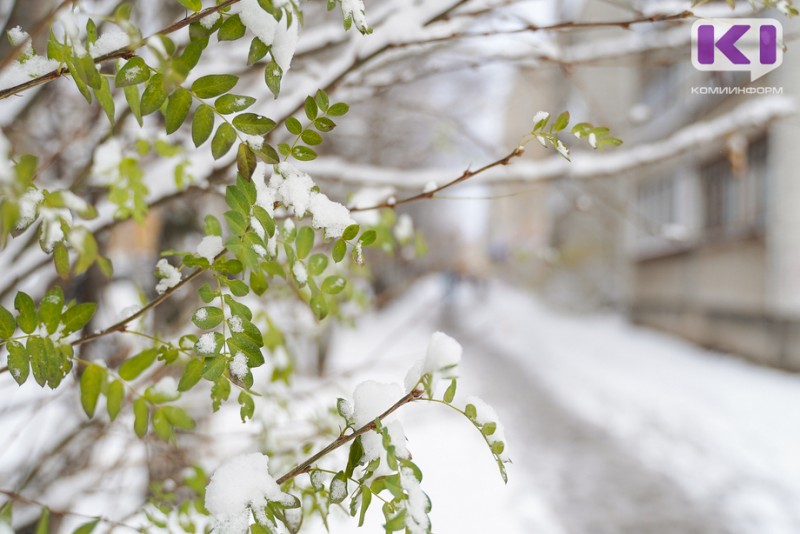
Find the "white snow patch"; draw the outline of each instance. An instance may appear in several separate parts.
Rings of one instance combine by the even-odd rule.
[[[177,268],[173,266],[164,258],[161,258],[156,265],[157,273],[161,279],[157,284],[156,289],[159,294],[162,294],[171,288],[176,286],[181,280],[181,273]]]
[[[224,250],[223,242],[221,236],[205,236],[197,246],[197,255],[206,259],[211,263],[213,262],[215,257]]]

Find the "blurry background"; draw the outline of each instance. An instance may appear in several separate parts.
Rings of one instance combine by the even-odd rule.
[[[465,345],[462,391],[476,392],[495,406],[506,427],[511,449],[510,484],[504,487],[487,451],[463,423],[429,407],[412,407],[402,417],[433,504],[434,530],[441,533],[800,533],[800,378],[800,231],[796,99],[800,92],[800,58],[794,49],[797,25],[775,11],[757,14],[783,19],[787,50],[784,65],[751,85],[747,73],[703,73],[690,65],[690,26],[695,19],[533,32],[534,27],[564,21],[631,21],[688,10],[689,1],[428,0],[405,4],[366,2],[375,35],[365,38],[330,30],[341,21],[313,2],[306,3],[306,26],[281,99],[259,98],[260,111],[278,121],[320,85],[352,107],[316,160],[303,166],[330,196],[357,206],[420,192],[432,181],[441,184],[510,152],[532,127],[531,118],[539,109],[610,127],[626,144],[602,154],[575,140],[571,163],[532,143],[523,159],[428,199],[389,211],[358,214],[361,225],[389,225],[383,248],[370,251],[361,289],[363,310],[349,310],[352,320],[317,324],[288,298],[265,304],[289,338],[289,364],[296,372],[290,387],[275,383],[276,395],[302,395],[296,405],[276,414],[265,404],[261,421],[242,427],[234,406],[205,422],[201,432],[181,438],[177,447],[131,437],[130,421],[86,422],[71,388],[42,392],[33,384],[0,383],[0,486],[60,509],[133,520],[152,483],[171,480],[196,461],[213,470],[221,458],[252,448],[276,450],[283,439],[320,432],[308,418],[365,377],[399,381],[435,329],[449,333]],[[224,202],[213,186],[230,179],[229,169],[189,150],[166,164],[154,155],[146,171],[152,209],[142,223],[101,220],[96,226],[104,253],[115,263],[113,280],[91,270],[68,287],[74,297],[101,302],[93,329],[106,325],[154,290],[152,271],[161,249],[193,249],[206,212],[223,212]],[[119,119],[119,146],[108,147],[108,126],[101,112],[75,115],[83,100],[65,80],[0,104],[0,125],[17,153],[34,152],[49,165],[40,180],[102,199],[101,150],[123,152],[159,129],[149,122],[141,132],[128,116]],[[39,295],[56,277],[29,235],[22,235],[2,250],[0,291],[6,305],[15,287]],[[157,309],[149,324],[167,333],[184,329],[197,297],[187,290]],[[32,27],[56,2],[7,0],[0,3],[5,28]],[[183,15],[176,2],[135,1],[134,16],[146,35]],[[85,358],[103,358],[113,366],[137,347],[117,338],[85,346]],[[782,95],[693,95],[692,87],[746,87],[782,88]],[[732,16],[725,2],[709,2],[695,12],[710,17]],[[246,43],[227,43],[217,62],[246,57]],[[38,508],[21,506],[16,517],[22,532],[37,518]],[[189,192],[172,183],[173,167],[186,163]],[[116,2],[81,2],[90,13],[111,13]],[[240,75],[264,92],[260,71],[245,70]],[[351,521],[336,519],[332,533],[356,531]],[[65,527],[78,521],[68,514],[53,514]],[[378,515],[362,531],[380,532]],[[734,16],[753,15],[742,1]]]

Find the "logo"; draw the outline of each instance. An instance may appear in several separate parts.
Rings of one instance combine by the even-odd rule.
[[[699,20],[692,25],[692,63],[695,68],[702,71],[750,71],[751,82],[778,68],[783,63],[783,27],[777,19],[725,19]]]

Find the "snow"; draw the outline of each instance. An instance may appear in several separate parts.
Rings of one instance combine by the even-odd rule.
[[[288,207],[293,209],[294,213],[299,217],[303,217],[310,206],[312,189],[315,185],[313,181],[309,175],[300,171],[290,164],[285,162],[277,165],[278,172],[283,179],[277,186],[277,190],[280,201]],[[275,175],[272,180],[276,180]]]
[[[547,119],[549,119],[550,115],[550,113],[545,111],[538,111],[534,116],[532,121],[534,125],[538,124],[538,123]]]
[[[171,288],[176,286],[181,280],[181,274],[179,270],[170,264],[166,259],[162,258],[157,262],[156,267],[157,273],[161,279],[157,284],[156,289],[159,294],[162,294]]]
[[[202,335],[199,339],[196,345],[196,350],[202,354],[214,354],[216,347],[216,340],[215,336],[213,332],[207,332]]]
[[[24,63],[17,62],[10,64],[0,76],[0,88],[5,89],[13,87],[27,82],[33,79],[44,75],[56,70],[59,66],[59,62],[42,56],[32,55],[26,59]]]
[[[331,500],[335,502],[341,502],[347,495],[347,485],[346,481],[338,478],[334,478],[331,482],[330,488],[330,492]]]
[[[20,57],[30,56],[34,54],[32,43],[30,39],[30,35],[19,26],[16,26],[8,31],[8,36],[12,46],[20,46],[24,44],[24,47],[20,53]]]
[[[262,257],[267,257],[267,250],[262,246],[258,244],[253,244],[252,246],[252,250],[257,254]]]
[[[35,188],[29,188],[22,196],[19,201],[19,217],[16,226],[17,229],[23,229],[27,227],[36,219],[38,208],[44,199],[43,192]]]
[[[222,237],[218,236],[204,236],[196,248],[198,256],[206,259],[209,263],[213,263],[216,256],[221,253],[224,249]]]
[[[437,183],[433,181],[430,181],[424,184],[423,191],[425,193],[429,193],[434,191],[438,189],[438,187]]]
[[[373,380],[369,380],[358,385],[353,392],[353,404],[354,408],[353,415],[356,428],[360,428],[372,422],[402,398],[403,392],[399,385],[379,383]],[[380,434],[373,430],[362,435],[362,443],[367,461],[381,457],[385,452]]]
[[[234,457],[226,461],[215,471],[206,490],[205,507],[215,519],[214,532],[221,534],[242,534],[248,531],[251,510],[260,523],[267,523],[264,509],[268,502],[283,502],[283,494],[278,485],[269,473],[269,458],[261,453],[250,453]]]
[[[404,466],[400,471],[401,485],[407,493],[407,500],[403,503],[407,513],[405,520],[405,524],[410,534],[427,534],[430,530],[431,524],[426,512],[429,505],[429,499],[422,490],[419,482],[414,474],[413,470]]]
[[[344,19],[351,19],[355,27],[361,31],[365,31],[369,28],[366,20],[365,11],[363,0],[342,0],[341,3],[342,11]]]
[[[257,0],[243,0],[239,3],[240,9],[240,19],[247,28],[266,45],[270,47],[275,39],[278,26],[278,22],[275,18],[260,7]]]
[[[247,357],[241,352],[237,352],[234,356],[230,364],[230,371],[237,379],[242,380],[246,376],[249,369],[247,362]]]
[[[234,315],[228,320],[232,333],[240,333],[244,331],[242,320],[239,316]]]
[[[288,71],[297,46],[299,30],[299,22],[297,17],[293,17],[293,23],[287,27],[288,21],[288,17],[284,16],[278,25],[274,40],[270,52],[274,60],[285,74]]]
[[[171,376],[162,377],[153,387],[153,392],[170,399],[177,399],[179,396],[178,385],[175,379]]]
[[[308,274],[306,268],[301,262],[297,261],[292,265],[292,272],[299,285],[301,286],[305,285],[308,279]]]
[[[413,220],[409,214],[403,213],[398,218],[394,228],[393,233],[398,242],[405,244],[413,237]]]
[[[194,316],[196,320],[202,321],[206,319],[208,315],[207,311],[205,308],[201,308],[196,311]]]
[[[317,193],[312,195],[309,208],[313,215],[312,222],[313,227],[319,229],[323,229],[326,237],[334,239],[341,237],[347,227],[357,223],[350,215],[349,210],[342,204],[332,201],[325,195],[321,193]]]
[[[199,23],[204,29],[210,30],[219,19],[220,19],[221,15],[218,11],[216,11],[200,19]]]
[[[424,371],[431,374],[452,368],[460,363],[463,350],[461,345],[453,338],[441,332],[436,332],[431,336],[426,355],[425,366]]]
[[[90,45],[89,52],[92,57],[96,58],[126,47],[130,45],[130,38],[128,34],[117,26],[111,25],[109,30],[100,35],[96,41]]]

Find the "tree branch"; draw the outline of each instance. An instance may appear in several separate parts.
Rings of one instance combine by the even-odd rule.
[[[277,483],[280,485],[308,471],[315,463],[328,454],[371,430],[375,429],[375,422],[373,421],[356,430],[350,434],[341,436],[305,461],[289,471],[277,479]],[[387,417],[404,405],[419,399],[424,391],[415,389],[404,396],[377,418],[382,421]]]

